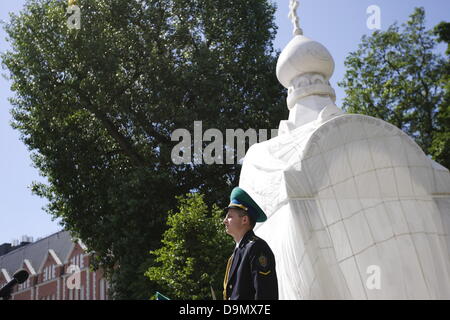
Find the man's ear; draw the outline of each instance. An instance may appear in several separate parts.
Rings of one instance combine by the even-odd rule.
[[[250,220],[248,215],[244,215],[243,218],[243,222],[249,224],[250,224]]]

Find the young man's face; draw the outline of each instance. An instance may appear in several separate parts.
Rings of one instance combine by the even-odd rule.
[[[229,208],[231,209],[228,209],[227,213],[223,222],[226,228],[226,232],[231,235],[236,235],[240,234],[243,230],[247,228],[249,223],[248,218],[248,216],[242,216],[242,218],[239,214],[239,209]]]

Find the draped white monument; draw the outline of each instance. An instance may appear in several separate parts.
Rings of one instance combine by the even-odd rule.
[[[290,111],[288,120],[281,121],[277,137],[252,146],[248,151],[243,162],[239,186],[246,190],[260,205],[269,218],[266,222],[257,225],[255,232],[269,243],[276,257],[280,299],[450,299],[450,175],[448,170],[427,157],[414,141],[399,129],[386,122],[369,116],[346,114],[335,105],[335,94],[329,83],[334,67],[333,59],[325,46],[302,35],[295,12],[296,1],[291,1],[291,17],[295,24],[294,37],[280,55],[277,66],[277,78],[288,90],[287,105]]]

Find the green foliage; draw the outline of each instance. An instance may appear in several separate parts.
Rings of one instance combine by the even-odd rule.
[[[435,159],[446,167],[450,169],[450,22],[442,22],[435,27],[434,32],[438,37],[438,41],[447,43],[447,48],[446,52],[447,58],[441,67],[443,71],[443,76],[441,79],[441,83],[445,89],[444,98],[443,103],[439,106],[439,110],[437,118],[439,125],[435,133],[431,149],[431,153]]]
[[[185,195],[187,197],[178,197],[179,205],[178,212],[170,214],[167,221],[168,229],[164,234],[162,242],[163,246],[159,249],[152,251],[159,265],[151,267],[146,274],[150,280],[156,281],[161,287],[159,291],[163,292],[172,299],[212,299],[211,288],[213,288],[217,298],[221,299],[223,287],[223,280],[226,263],[233,249],[233,241],[226,233],[222,223],[223,217],[223,210],[214,205],[210,209],[205,203],[202,195],[197,193]]]
[[[438,36],[438,41],[447,43],[447,47],[446,54],[450,56],[450,22],[440,22],[434,29],[434,34]]]
[[[347,92],[342,106],[347,112],[365,114],[385,120],[400,128],[414,139],[425,152],[444,165],[450,166],[449,158],[442,157],[444,150],[448,145],[449,125],[441,120],[444,113],[448,114],[448,105],[444,98],[444,88],[442,80],[448,76],[448,69],[441,67],[449,62],[435,52],[437,43],[436,38],[431,31],[425,29],[425,13],[423,8],[416,8],[408,21],[400,27],[395,23],[385,31],[375,31],[372,35],[363,37],[357,51],[350,53],[345,62],[347,70],[343,80],[339,84]]]
[[[67,0],[28,0],[24,9],[19,15],[13,15],[5,27],[12,49],[1,56],[3,65],[8,69],[15,97],[11,99],[13,124],[32,153],[34,163],[49,184],[34,183],[33,192],[50,200],[47,210],[52,216],[61,218],[63,226],[82,240],[97,255],[96,265],[104,268],[111,279],[114,298],[145,299],[154,290],[144,273],[153,262],[147,253],[158,246],[165,227],[166,213],[174,207],[174,197],[197,189],[204,194],[206,202],[224,205],[228,194],[238,181],[240,165],[174,165],[171,160],[171,150],[176,143],[171,141],[170,135],[177,127],[192,130],[194,120],[203,120],[203,128],[216,128],[225,133],[225,128],[274,128],[287,112],[284,103],[284,91],[275,78],[276,54],[271,46],[276,30],[273,22],[275,9],[268,1],[166,0],[127,1],[119,0],[84,0],[78,2],[81,9],[81,30],[70,30],[67,26]]]

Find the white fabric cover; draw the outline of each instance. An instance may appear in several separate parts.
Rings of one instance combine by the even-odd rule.
[[[343,114],[324,122],[318,120],[310,122],[288,133],[252,146],[245,156],[239,185],[251,195],[267,214],[269,220],[256,226],[255,233],[269,243],[276,257],[280,299],[450,299],[450,176],[448,170],[428,158],[412,139],[397,128],[381,120],[366,116]],[[366,285],[372,274],[368,266],[379,266],[380,289]]]

